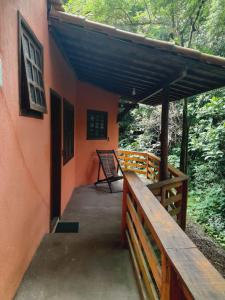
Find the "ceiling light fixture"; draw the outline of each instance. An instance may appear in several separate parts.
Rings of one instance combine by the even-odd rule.
[[[136,94],[136,89],[134,87],[132,90],[132,96],[135,96]]]

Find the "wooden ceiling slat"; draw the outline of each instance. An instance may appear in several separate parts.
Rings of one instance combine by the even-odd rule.
[[[75,64],[79,62],[80,63],[87,63],[96,67],[97,68],[103,68],[113,70],[118,73],[122,74],[126,75],[125,74],[133,76],[147,82],[157,82],[161,80],[165,79],[166,74],[158,76],[158,77],[154,76],[150,76],[147,72],[140,71],[140,69],[135,69],[125,66],[124,65],[112,60],[110,61],[106,59],[102,58],[98,60],[93,59],[92,60],[90,55],[90,57],[83,55],[84,56],[72,55],[74,56],[68,55],[69,58],[71,62]]]
[[[179,83],[177,83],[173,85],[172,84],[171,89],[181,90],[179,91],[186,90],[190,92],[190,93],[194,92],[198,92],[202,90],[201,89],[190,87],[185,85],[185,86]]]
[[[121,91],[123,91],[123,97],[130,100],[130,101],[135,102],[137,101],[137,98],[135,96],[131,96],[130,89],[124,87],[113,85],[115,84],[110,84],[109,82],[105,83],[103,79],[101,79],[90,77],[86,75],[83,75],[79,78],[81,81],[88,82],[102,88],[111,92],[115,94],[121,95]]]
[[[189,80],[185,78],[183,79],[178,83],[182,86],[185,86],[195,89],[197,88],[204,89],[208,87],[208,84],[207,83],[203,84],[201,82],[201,84],[196,82],[190,81],[190,78]]]
[[[128,82],[132,84],[134,88],[138,87],[142,87],[148,89],[150,89],[155,86],[154,83],[151,83],[134,78],[136,77],[124,76],[120,75],[110,71],[111,70],[100,69],[96,69],[86,65],[85,68],[84,67],[86,73],[92,73],[93,76],[103,75],[104,76],[108,76],[108,80],[110,81],[114,79],[117,79],[123,81],[124,83]],[[78,77],[80,72],[84,72],[82,64],[72,64],[76,70]]]
[[[100,80],[105,83],[108,83],[115,86],[118,90],[118,86],[120,88],[127,88],[125,89],[129,90],[131,96],[133,88],[133,84],[132,84],[128,82],[124,83],[126,82],[117,79],[111,80],[111,81],[103,75],[97,74],[99,75],[93,76],[93,73],[83,72],[81,72],[78,78],[80,79],[82,77],[92,78]],[[142,87],[138,87],[137,86],[136,91],[142,92],[146,91],[146,89]]]
[[[115,79],[111,80],[111,81],[106,78],[106,76],[99,74],[98,74],[94,76],[93,73],[89,72],[81,72],[79,77],[77,78],[83,78],[85,77],[91,79],[89,78],[93,78],[101,80],[102,82],[112,84],[112,82],[115,83],[116,88],[118,89],[118,87],[124,87],[130,90],[130,96],[132,96],[132,91],[134,87],[135,86],[131,83],[122,81],[122,80]],[[146,91],[146,88],[140,87],[135,87],[136,93],[142,92]]]
[[[134,59],[131,54],[126,56],[119,54],[119,51],[111,51],[114,49],[109,48],[108,51],[101,49],[100,45],[97,45],[95,49],[91,44],[89,49],[81,45],[83,44],[75,43],[72,44],[67,42],[63,38],[62,42],[65,46],[65,48],[69,56],[89,56],[94,60],[101,61],[105,60],[110,61],[114,61],[122,66],[130,66],[133,70],[142,72],[146,71],[146,75],[151,76],[157,76],[161,77],[159,71],[163,71],[165,75],[169,75],[171,71],[171,67],[164,67],[156,65],[154,60],[145,59],[140,60]]]
[[[225,85],[225,77],[223,81],[219,80],[215,78],[213,79],[214,78],[204,77],[198,76],[190,72],[189,73],[186,79],[190,81],[197,82],[195,83],[209,84],[210,86],[214,86],[214,87],[218,85]]]

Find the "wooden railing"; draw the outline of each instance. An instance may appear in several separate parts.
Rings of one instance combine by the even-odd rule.
[[[146,183],[148,187],[157,198],[164,207],[175,220],[179,224],[183,230],[185,230],[186,224],[187,194],[188,188],[188,177],[180,171],[172,166],[168,165],[168,180],[159,181],[160,169],[159,167],[160,163],[160,158],[151,153],[133,151],[121,150],[117,150],[117,156],[120,162],[123,171],[132,171],[147,179],[150,183]]]
[[[225,299],[225,281],[198,249],[168,213],[160,204],[158,200],[134,172],[124,172],[124,178],[122,224],[122,239],[123,243],[128,243],[136,272],[140,289],[143,299],[180,300],[186,299],[211,300]]]

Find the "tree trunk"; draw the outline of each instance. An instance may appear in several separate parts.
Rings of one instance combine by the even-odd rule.
[[[183,117],[182,136],[181,146],[180,163],[180,170],[184,173],[186,174],[187,173],[188,163],[188,135],[189,131],[188,112],[188,99],[186,98],[184,99],[183,112]]]

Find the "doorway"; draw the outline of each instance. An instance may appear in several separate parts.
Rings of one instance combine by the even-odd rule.
[[[50,93],[51,119],[51,176],[51,186],[50,223],[50,229],[52,230],[60,216],[61,210],[61,152],[62,154],[61,145],[61,128],[62,104],[61,97],[55,92],[51,89]]]

